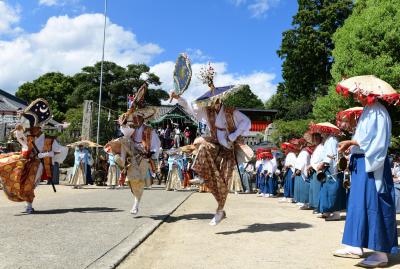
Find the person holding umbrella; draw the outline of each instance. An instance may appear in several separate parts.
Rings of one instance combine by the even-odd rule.
[[[359,267],[372,268],[388,266],[388,253],[398,253],[398,245],[396,215],[394,197],[394,186],[388,156],[388,148],[390,143],[392,126],[389,114],[382,102],[398,105],[400,101],[400,95],[388,83],[373,76],[357,76],[340,82],[337,87],[337,92],[346,95],[350,93],[358,99],[365,107],[359,120],[354,134],[351,140],[342,141],[339,145],[339,152],[351,151],[350,167],[351,175],[351,185],[348,200],[348,208],[342,242],[346,247],[335,252],[333,256],[349,258],[359,258],[363,256],[363,247],[376,251],[358,264]]]

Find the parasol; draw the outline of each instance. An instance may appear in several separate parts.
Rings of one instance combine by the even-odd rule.
[[[82,140],[80,141],[79,141],[72,143],[66,146],[69,147],[77,147],[81,145],[85,146],[83,147],[95,148],[100,147],[104,147],[96,143],[89,140]]]
[[[363,111],[363,107],[353,107],[337,113],[336,118],[336,123],[338,127],[342,130],[349,131],[347,132],[353,133],[355,128],[356,128],[358,120],[360,117]]]
[[[328,134],[339,135],[341,134],[341,130],[336,126],[328,122],[322,122],[324,123],[311,124],[310,127],[310,131],[313,133]]]
[[[342,81],[337,85],[336,89],[337,93],[347,96],[351,93],[355,94],[357,99],[361,101],[367,99],[368,104],[372,104],[377,98],[385,101],[389,103],[389,104],[400,105],[400,94],[388,83],[378,78],[373,75],[365,75],[363,76],[356,76]]]

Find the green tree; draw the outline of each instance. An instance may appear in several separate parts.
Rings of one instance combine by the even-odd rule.
[[[305,98],[300,98],[292,100],[285,94],[279,93],[272,96],[265,104],[265,108],[270,109],[275,109],[278,111],[276,117],[277,119],[288,120],[305,119],[309,118],[309,115],[312,110],[312,103],[309,99]]]
[[[230,106],[242,108],[264,108],[264,104],[263,103],[258,96],[253,93],[248,85],[244,85],[240,90],[225,100],[224,103],[226,106]]]
[[[28,102],[30,102],[38,98],[44,98],[48,101],[55,119],[57,121],[63,121],[65,118],[65,114],[68,110],[68,106],[65,100],[68,96],[72,94],[76,85],[74,80],[70,77],[61,73],[53,72],[51,73],[47,73],[41,76],[37,79],[32,82],[25,83],[19,87],[16,93],[16,96]]]
[[[343,26],[335,34],[333,38],[335,45],[333,52],[334,62],[331,73],[335,84],[341,80],[343,76],[350,77],[360,75],[368,75],[372,74],[388,82],[396,89],[400,89],[400,5],[399,1],[393,0],[360,0],[356,2],[353,14],[348,18]],[[400,110],[390,106],[389,111],[391,115],[393,124],[393,134],[397,137],[400,133]]]
[[[330,70],[332,63],[332,51],[333,47],[332,36],[337,29],[342,26],[345,20],[351,13],[353,2],[352,0],[298,0],[299,9],[297,13],[293,18],[292,24],[294,28],[283,33],[283,37],[281,46],[277,53],[283,61],[282,68],[282,74],[284,81],[278,89],[278,92],[287,94],[289,98],[293,99],[301,97],[314,98],[318,94],[326,94],[328,90],[328,86],[331,80]]]
[[[310,121],[311,120],[301,120],[287,121],[279,120],[274,122],[275,128],[276,126],[276,131],[272,134],[271,138],[274,143],[279,145],[281,143],[289,140],[293,138],[298,138],[303,137],[304,133],[307,131]]]
[[[126,109],[127,95],[131,94],[141,86],[145,81],[141,79],[141,74],[149,72],[150,68],[144,64],[134,65],[129,65],[125,68],[118,65],[112,62],[104,62],[102,97],[102,104],[105,106],[115,110],[121,110]],[[68,101],[71,106],[76,106],[82,103],[82,100],[86,99],[95,101],[98,99],[100,78],[101,63],[96,63],[95,65],[82,68],[82,71],[74,76],[77,86]],[[155,74],[150,73],[147,80],[150,86],[145,99],[148,104],[153,105],[158,105],[161,103],[160,99],[168,100],[168,93],[162,90],[150,88],[153,85],[158,86],[162,85],[159,79]]]
[[[350,107],[355,106],[355,102],[349,98],[345,98],[335,92],[335,87],[331,87],[327,95],[318,97],[314,104],[313,109],[312,115],[316,122],[330,122],[335,124],[336,114],[340,111],[346,109]]]

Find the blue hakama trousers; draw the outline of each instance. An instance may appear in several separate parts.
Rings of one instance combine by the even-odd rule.
[[[331,213],[336,211],[340,211],[346,209],[346,205],[347,199],[346,191],[343,186],[343,173],[337,174],[336,178],[330,175],[329,171],[326,171],[326,181],[322,183],[321,190],[320,189],[319,212],[322,213]]]
[[[305,181],[302,176],[301,178],[300,176],[301,181],[300,182],[300,198],[299,202],[304,203],[309,203],[310,183],[310,179],[308,178],[307,177]]]
[[[388,253],[397,253],[398,249],[398,245],[396,215],[394,200],[394,186],[388,158],[386,158],[384,166],[383,180],[384,192],[378,193],[376,189],[374,174],[366,172],[364,155],[357,154],[351,157],[350,170],[351,168],[351,186],[349,196],[347,213],[342,243],[347,245],[357,247],[366,248],[377,251]]]
[[[319,209],[320,192],[321,188],[321,183],[317,178],[317,173],[315,172],[314,171],[310,178],[310,184],[309,203],[310,207],[314,208],[315,209]]]
[[[301,182],[299,181],[302,181],[302,177],[300,176],[295,176],[294,183],[294,201],[299,202],[300,200],[300,186]]]
[[[289,169],[286,174],[285,178],[284,189],[284,197],[287,198],[293,198],[293,192],[294,182],[294,178],[292,178],[293,173],[291,169]]]
[[[260,193],[262,189],[262,183],[263,185],[262,181],[263,180],[262,177],[261,169],[262,171],[262,166],[261,164],[257,171],[256,176],[256,188],[259,189]]]
[[[268,176],[268,193],[272,195],[276,195],[277,193],[278,183],[276,175],[271,175],[273,176]]]

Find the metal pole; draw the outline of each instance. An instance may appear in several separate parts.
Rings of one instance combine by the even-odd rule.
[[[100,80],[99,96],[98,113],[97,135],[97,137],[96,141],[98,145],[99,143],[100,126],[101,104],[102,93],[103,75],[104,58],[105,50],[106,28],[107,18],[107,0],[105,0],[104,3],[104,23],[103,36],[102,55],[101,67]]]

